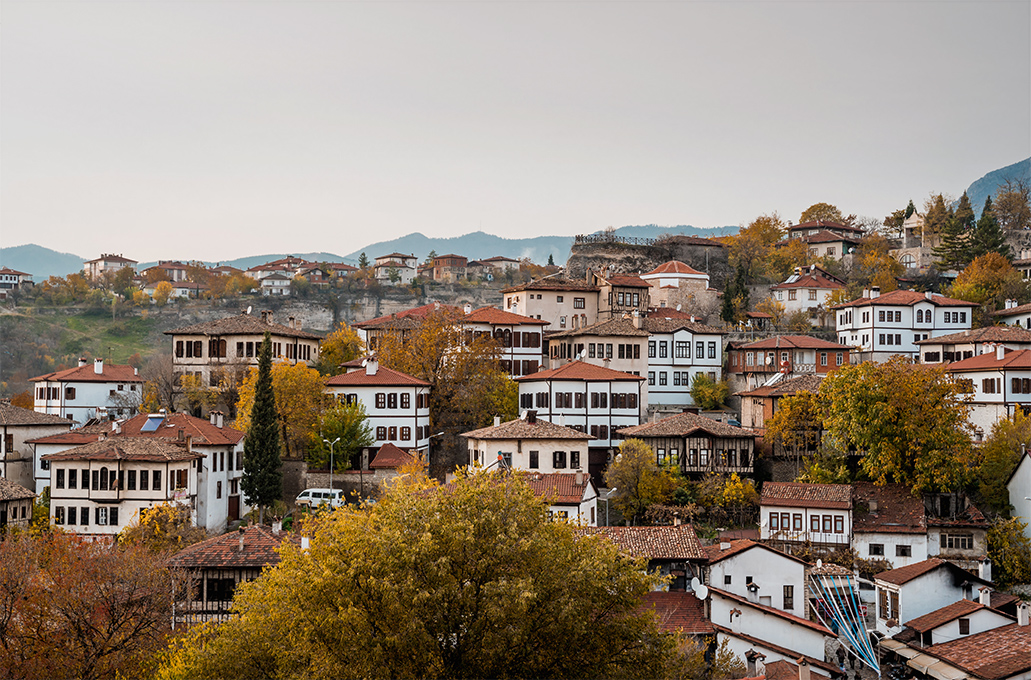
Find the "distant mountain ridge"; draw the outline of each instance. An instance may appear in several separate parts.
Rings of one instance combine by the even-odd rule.
[[[35,283],[39,283],[47,279],[51,276],[63,276],[80,271],[83,267],[83,263],[88,259],[73,254],[55,251],[32,243],[18,246],[0,248],[0,265],[32,275]]]
[[[975,215],[979,218],[988,196],[994,196],[1000,186],[1011,180],[1018,182],[1023,181],[1026,185],[1031,186],[1031,156],[1029,158],[988,173],[971,184],[966,191]]]

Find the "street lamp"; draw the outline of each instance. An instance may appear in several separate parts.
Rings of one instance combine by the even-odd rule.
[[[606,504],[606,521],[605,525],[610,527],[609,520],[609,498],[618,490],[617,487],[610,488],[603,499]]]
[[[332,493],[333,488],[334,455],[334,445],[341,440],[339,436],[331,442],[323,437],[322,441],[330,447],[330,458],[329,481],[329,487]],[[331,495],[331,503],[332,501],[332,494]]]

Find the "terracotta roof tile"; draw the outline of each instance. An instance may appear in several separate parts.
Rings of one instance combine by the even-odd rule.
[[[746,641],[759,648],[767,649],[791,658],[804,658],[811,666],[822,669],[828,672],[828,675],[838,675],[838,667],[819,659],[805,655],[801,655],[796,651],[769,642],[769,641],[745,634],[717,624],[713,624],[714,628],[720,633],[726,636],[733,637]]]
[[[378,317],[365,321],[352,324],[353,327],[364,329],[386,327],[390,327],[392,323],[396,323],[403,320],[407,322],[407,328],[416,327],[429,316],[435,313],[443,312],[457,316],[462,314],[462,310],[455,306],[434,302],[422,306]]]
[[[878,306],[911,306],[923,302],[928,302],[935,306],[948,307],[977,307],[975,303],[950,298],[940,295],[934,294],[929,298],[923,293],[905,290],[895,290],[880,295],[874,298],[861,298],[832,307],[832,309],[839,309],[851,307]]]
[[[948,364],[948,372],[960,372],[1005,369],[1031,369],[1031,350],[1026,349],[1020,350],[1010,350],[1004,347],[1004,357],[998,360],[996,352],[991,352]]]
[[[881,581],[895,585],[902,585],[949,563],[945,560],[938,558],[931,558],[912,564],[876,574],[874,578]]]
[[[642,279],[637,275],[620,274],[610,276],[605,280],[610,285],[624,287],[649,288],[650,284],[646,281]]]
[[[240,532],[236,531],[217,536],[185,548],[170,559],[171,567],[190,569],[245,568],[261,568],[265,566],[278,564],[280,560],[278,549],[285,541],[297,540],[292,534],[282,533],[278,536],[273,534],[271,528],[264,526],[248,526],[243,530],[243,551],[240,550]]]
[[[36,412],[36,411],[12,405],[8,399],[1,399],[0,404],[0,425],[5,426],[34,425],[63,425],[70,428],[73,421],[55,415]]]
[[[790,349],[822,349],[838,351],[850,350],[849,346],[813,337],[802,335],[778,335],[772,337],[739,346],[737,349],[743,350]]]
[[[763,485],[760,505],[772,506],[805,507],[837,509],[851,509],[851,486],[842,484],[811,484],[792,482],[767,482]]]
[[[1003,309],[992,312],[992,316],[1005,316],[1017,314],[1021,314],[1031,312],[1031,302],[1026,304],[1020,305],[1006,309]]]
[[[645,276],[659,275],[664,274],[683,274],[699,276],[708,276],[699,271],[680,261],[673,260],[665,263],[646,273]]]
[[[379,365],[375,375],[369,375],[366,370],[361,369],[330,377],[324,382],[328,386],[374,386],[378,385],[389,386],[429,386],[429,383],[403,373]]]
[[[679,591],[664,592],[660,591],[653,591],[646,594],[641,607],[641,611],[654,611],[661,631],[671,633],[679,631],[687,635],[708,635],[715,632],[713,625],[706,617],[704,602],[696,597],[693,592]]]
[[[576,473],[537,473],[529,472],[522,477],[537,496],[553,498],[556,504],[577,504],[581,503],[588,489],[593,485],[590,475],[585,473],[581,477],[581,484],[576,483]]]
[[[536,416],[535,422],[531,422],[527,419],[517,419],[505,422],[495,426],[490,426],[463,433],[459,436],[471,439],[498,440],[523,440],[532,439],[541,440],[556,439],[579,440],[593,440],[592,436],[569,427],[562,426]]]
[[[393,444],[388,442],[380,447],[374,458],[369,464],[369,469],[396,469],[407,463],[414,461],[413,455],[409,452],[400,448]]]
[[[272,335],[308,339],[320,339],[317,335],[276,323],[270,323],[259,317],[244,313],[234,316],[177,328],[165,332],[166,335],[204,335],[209,336],[220,335],[263,335],[265,331],[269,331]]]
[[[771,290],[780,290],[800,288],[832,289],[833,290],[841,289],[845,287],[843,283],[824,276],[807,274],[792,281],[787,281],[771,286]]]
[[[642,328],[651,334],[673,333],[680,330],[687,330],[695,334],[726,335],[725,331],[720,330],[697,321],[692,321],[690,315],[685,315],[681,317],[653,316],[651,311],[642,321]]]
[[[599,292],[599,287],[588,283],[582,280],[573,280],[555,277],[548,277],[506,288],[501,291],[503,294],[511,292],[526,291],[572,291],[595,292]]]
[[[18,500],[35,497],[35,493],[28,489],[5,478],[0,477],[0,501],[7,501]]]
[[[1015,326],[986,326],[980,328],[964,330],[960,332],[921,340],[913,343],[919,345],[930,345],[998,342],[999,343],[1012,342],[1031,342],[1031,331]]]
[[[680,413],[657,421],[618,430],[618,432],[626,437],[653,437],[688,436],[698,432],[705,432],[717,437],[755,439],[755,434],[749,431],[699,415],[690,413]]]
[[[881,486],[868,482],[856,482],[853,486],[853,532],[862,533],[925,534],[927,530],[926,514],[922,498],[911,495],[909,487],[899,484],[888,484]],[[872,502],[876,502],[876,510],[870,510]]]
[[[633,557],[642,557],[654,560],[704,560],[705,556],[702,550],[693,526],[688,523],[677,526],[633,526],[583,527],[577,530],[584,535],[598,535],[607,537],[623,551]]]
[[[768,680],[798,680],[799,676],[799,666],[795,663],[783,659],[764,664],[764,677]],[[824,679],[829,680],[829,676],[810,670],[810,677],[817,680]]]
[[[907,621],[904,625],[920,633],[929,631],[962,616],[966,616],[980,609],[988,608],[975,601],[963,599],[917,618]]]
[[[560,338],[588,336],[648,337],[648,331],[635,326],[632,320],[617,318],[595,323],[581,328],[562,331],[549,334],[549,338]]]
[[[461,323],[484,323],[500,325],[513,325],[528,324],[544,326],[551,323],[546,320],[537,319],[509,312],[493,307],[482,307],[472,311],[461,319]]]
[[[107,382],[142,383],[143,379],[138,375],[133,367],[128,365],[120,365],[104,363],[100,374],[95,373],[95,362],[88,362],[84,365],[45,374],[31,378],[30,381],[91,382]]]
[[[1003,680],[1031,670],[1031,626],[1020,626],[1015,623],[951,641],[937,644],[924,648],[922,652],[943,660],[977,677],[986,680]]]
[[[516,382],[520,382],[544,380],[623,381],[644,381],[644,377],[630,374],[598,366],[581,361],[572,361],[558,368],[541,371],[535,374],[515,378]]]
[[[859,235],[865,234],[863,229],[827,220],[815,220],[798,224],[788,227],[788,232],[806,229],[823,228],[845,231],[851,233]]]
[[[53,461],[60,460],[126,460],[146,462],[170,462],[192,460],[205,457],[199,452],[187,452],[185,444],[177,441],[147,437],[126,437],[122,436],[100,440],[59,452],[44,455],[40,458]]]
[[[165,414],[140,414],[123,422],[121,426],[122,434],[118,436],[165,437],[178,437],[179,430],[183,430],[184,435],[192,436],[194,444],[217,446],[228,445],[235,446],[246,436],[245,432],[226,426],[219,428],[208,420],[181,413]],[[160,418],[160,425],[152,432],[142,432],[144,425]]]
[[[779,381],[769,386],[764,386],[745,392],[738,393],[739,396],[762,397],[791,396],[801,392],[818,393],[824,376],[816,375],[804,375]]]
[[[703,551],[708,559],[709,563],[712,564],[737,555],[754,548],[770,551],[804,565],[808,564],[800,559],[794,556],[776,549],[772,547],[750,539],[737,539],[729,541],[730,547],[723,549],[719,543],[703,547]]]
[[[99,422],[73,429],[69,431],[30,440],[26,443],[37,444],[58,444],[79,445],[89,443],[98,439],[100,435],[111,431],[111,423],[107,422]]]

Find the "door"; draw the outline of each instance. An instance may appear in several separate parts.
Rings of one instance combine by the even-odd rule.
[[[240,520],[240,499],[239,495],[230,495],[228,498],[228,516],[230,521]]]

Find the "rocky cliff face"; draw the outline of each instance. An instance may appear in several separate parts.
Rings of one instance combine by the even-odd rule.
[[[603,235],[598,238],[589,237],[575,241],[566,265],[567,275],[574,279],[584,277],[587,270],[601,271],[608,267],[610,273],[647,273],[665,262],[677,260],[710,275],[710,285],[717,290],[723,290],[730,275],[726,248],[716,242],[695,237],[677,236],[654,240],[650,239],[621,239],[617,237],[607,238]]]

